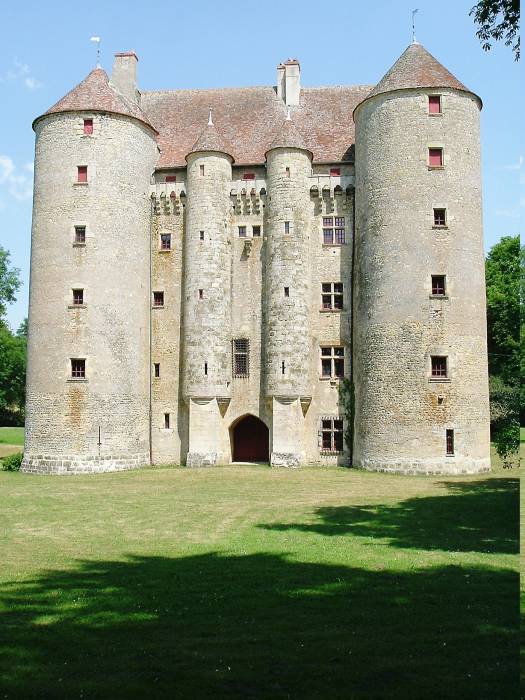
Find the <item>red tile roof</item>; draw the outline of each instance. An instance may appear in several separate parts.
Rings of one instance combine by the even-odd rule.
[[[224,140],[231,145],[230,153],[238,165],[265,163],[265,155],[286,115],[286,107],[272,86],[264,87],[214,89],[204,90],[179,90],[156,92],[143,92],[141,96],[141,108],[159,132],[158,143],[161,151],[157,168],[185,167],[185,157],[191,150],[207,121],[210,107],[213,111],[213,121]],[[352,110],[371,91],[371,86],[336,87],[305,88],[301,90],[300,106],[292,108],[292,119],[306,146],[313,154],[315,162],[329,162],[352,161],[355,136]]]
[[[223,153],[230,156],[233,160],[231,153],[233,149],[222,137],[213,123],[208,123],[191,149],[189,153],[208,152],[214,152]]]
[[[109,82],[108,76],[104,70],[99,67],[90,72],[88,76],[46,112],[42,117],[49,114],[72,111],[100,111],[126,115],[137,119],[153,128],[147,117],[137,104],[132,103],[114,89]],[[33,123],[37,122],[38,117]]]
[[[312,153],[307,147],[303,136],[301,135],[291,119],[285,119],[268,148],[266,154],[270,151],[277,148],[294,148],[308,151],[310,157],[314,157]]]
[[[459,81],[419,43],[411,43],[386,74],[367,96],[365,100],[376,95],[392,91],[411,88],[452,88],[467,92],[472,92]]]

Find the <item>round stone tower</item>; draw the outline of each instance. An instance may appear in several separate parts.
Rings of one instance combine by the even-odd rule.
[[[288,115],[266,154],[268,193],[265,216],[265,251],[263,308],[264,326],[265,394],[272,399],[272,450],[271,461],[272,465],[295,466],[304,463],[303,448],[303,416],[300,399],[308,400],[311,393],[312,347],[309,319],[310,241],[309,222],[310,218],[309,182],[312,154]]]
[[[354,329],[355,431],[354,464],[365,469],[409,473],[475,473],[489,470],[489,420],[479,126],[480,99],[459,82],[420,45],[414,42],[354,112],[356,127],[356,245]]]
[[[222,427],[221,410],[227,406],[231,396],[232,360],[231,337],[231,263],[230,240],[230,195],[233,157],[229,153],[231,149],[223,140],[212,121],[210,113],[209,122],[187,157],[187,200],[185,214],[184,255],[183,340],[184,349],[183,370],[183,391],[185,400],[189,402],[189,450],[186,462],[188,466],[214,465],[229,460],[229,445],[225,442],[227,435]]]
[[[97,67],[83,82],[33,123],[36,134],[34,204],[32,234],[25,449],[22,470],[30,472],[63,473],[106,471],[131,468],[149,462],[149,417],[148,413],[149,357],[149,182],[158,154],[154,130],[134,100],[126,98],[110,84],[106,73]],[[134,54],[124,54],[122,60],[132,62],[131,73],[137,60]]]

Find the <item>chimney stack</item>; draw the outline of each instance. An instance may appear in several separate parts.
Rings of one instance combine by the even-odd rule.
[[[134,102],[138,102],[137,75],[137,68],[138,58],[134,51],[130,51],[115,54],[111,79],[112,86],[126,98]]]
[[[277,68],[277,94],[284,101],[287,106],[298,106],[300,103],[300,65],[297,59],[289,59],[283,64],[279,64]]]

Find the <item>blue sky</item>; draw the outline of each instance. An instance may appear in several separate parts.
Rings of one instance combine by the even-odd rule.
[[[88,39],[94,34],[102,36],[102,66],[110,73],[114,52],[133,49],[139,56],[139,84],[144,89],[262,85],[274,85],[276,63],[292,56],[301,61],[301,79],[304,86],[340,84],[367,84],[377,82],[411,41],[411,10],[417,6],[417,39],[467,86],[482,97],[482,150],[483,154],[485,243],[486,250],[504,235],[519,233],[525,203],[522,158],[523,99],[520,95],[519,69],[509,49],[500,44],[487,53],[481,50],[469,11],[475,0],[377,0],[369,3],[353,0],[330,4],[301,0],[273,1],[203,0],[199,3],[172,1],[96,0],[77,4],[60,0],[25,0],[22,13],[17,3],[3,3],[0,39],[0,244],[11,252],[12,262],[21,269],[24,285],[15,304],[9,308],[8,320],[14,329],[27,314],[31,215],[31,188],[34,141],[31,121],[77,84],[95,65],[95,47]]]

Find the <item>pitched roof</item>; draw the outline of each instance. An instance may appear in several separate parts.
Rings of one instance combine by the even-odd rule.
[[[233,161],[233,157],[231,154],[232,148],[225,141],[222,137],[213,123],[210,120],[192,147],[189,153],[203,152],[208,151],[222,153],[230,156]]]
[[[99,111],[125,115],[138,119],[152,128],[154,128],[138,105],[128,100],[113,88],[109,82],[108,74],[101,68],[96,68],[89,73],[87,77],[41,116],[34,120],[33,124],[43,116],[56,113],[75,111]]]
[[[366,97],[363,102],[376,95],[397,90],[415,88],[452,88],[467,92],[472,92],[456,78],[420,44],[415,42],[410,44],[399,58],[379,82]]]
[[[281,125],[274,138],[265,153],[277,148],[294,148],[308,151],[308,152],[312,158],[313,156],[312,152],[308,149],[302,136],[294,124],[291,118],[287,117]]]
[[[213,110],[213,120],[220,134],[231,147],[229,151],[237,165],[265,163],[265,155],[286,115],[286,107],[272,86],[199,90],[178,90],[159,92],[142,92],[141,107],[149,120],[159,131],[158,143],[161,153],[156,168],[185,167],[185,157],[192,149],[202,130],[202,124],[206,123],[210,106]],[[329,162],[352,161],[355,136],[352,110],[371,91],[371,86],[302,88],[300,106],[292,108],[292,119],[304,141],[305,147],[313,153],[315,162]]]

